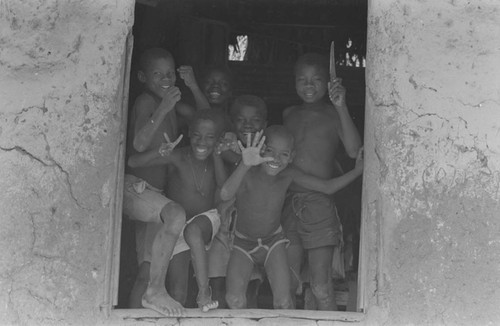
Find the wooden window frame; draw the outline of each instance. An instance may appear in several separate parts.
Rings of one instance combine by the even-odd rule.
[[[129,93],[132,52],[133,48],[133,37],[131,32],[127,37],[122,61],[124,65],[121,72],[121,82],[117,98],[122,100],[119,108],[121,115],[120,135],[117,154],[115,160],[117,166],[114,187],[115,191],[113,203],[110,213],[110,225],[108,237],[107,256],[104,283],[104,296],[100,309],[109,318],[113,319],[118,318],[122,320],[140,320],[147,319],[156,320],[169,318],[149,309],[114,309],[118,302],[118,292],[122,219],[123,187],[125,164],[125,158]],[[186,314],[181,318],[220,318],[224,319],[231,318],[257,319],[270,318],[290,318],[302,320],[358,322],[362,322],[365,318],[367,291],[367,266],[368,252],[366,246],[364,202],[362,198],[361,230],[357,288],[357,312],[333,311],[299,310],[243,309],[239,310],[218,309],[203,313],[198,308],[186,309]]]

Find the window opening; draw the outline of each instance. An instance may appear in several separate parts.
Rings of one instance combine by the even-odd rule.
[[[159,8],[168,1],[158,3],[153,6],[136,3],[136,19],[134,27],[134,54],[130,78],[130,108],[139,92],[134,59],[143,50],[153,45],[169,49],[176,59],[176,64],[191,64],[196,69],[212,63],[206,60],[213,51],[226,54],[227,64],[242,79],[248,78],[251,82],[247,84],[241,83],[235,89],[235,94],[250,93],[263,97],[276,114],[270,111],[269,124],[280,122],[281,111],[290,104],[283,101],[294,97],[292,73],[292,64],[299,54],[307,52],[327,52],[331,39],[340,47],[336,53],[336,63],[340,68],[365,68],[366,32],[338,31],[330,26],[320,26],[293,24],[253,24],[254,30],[246,30],[228,23],[225,31],[219,28],[219,32],[227,34],[220,36],[209,35],[214,29],[207,28],[214,17],[204,17],[203,21],[190,19],[188,25],[176,11],[190,10],[189,15],[200,14],[203,10],[196,11],[196,0],[186,0],[185,5],[173,4],[175,10],[167,10]],[[344,226],[344,231],[350,229],[349,234],[344,238],[346,242],[344,263],[349,276],[335,280],[337,302],[345,306],[356,300],[356,289],[360,230],[359,221],[361,217],[361,179],[337,196],[351,199],[354,205],[339,208],[345,219],[349,221],[349,216],[358,216],[355,225]],[[137,261],[135,253],[134,223],[124,218],[121,227],[121,241],[118,300],[116,308],[127,308],[130,291],[137,273]],[[346,86],[348,95],[352,100],[347,102],[354,120],[363,138],[364,114],[364,72],[350,76],[351,72],[339,69],[338,73],[345,81],[362,76],[362,82],[356,91],[352,86]],[[261,289],[259,308],[272,308],[272,299],[269,286],[265,284]],[[303,291],[298,298],[298,308],[303,309],[312,308],[308,291]],[[230,64],[242,61],[253,64],[251,70],[238,70]],[[152,23],[148,15],[168,26],[152,29]],[[279,78],[280,87],[274,87],[267,82],[268,75],[274,78]],[[349,169],[350,162],[341,156],[338,163],[345,169]],[[201,36],[211,41],[200,42],[193,39],[189,35]],[[275,89],[289,89],[292,93],[269,93]],[[277,74],[275,70],[269,69],[269,65],[284,67]],[[310,35],[321,35],[326,42],[317,41]],[[223,26],[218,16],[214,23],[219,27]],[[234,35],[233,42],[228,42],[228,35]],[[198,52],[190,51],[194,42]],[[205,1],[212,4],[212,9],[216,8],[215,1]],[[354,102],[353,98],[362,98],[362,102]],[[222,39],[228,43],[214,44]],[[284,30],[294,30],[284,36]],[[167,16],[172,19],[166,19],[159,15]],[[336,42],[342,39],[346,42]],[[360,30],[366,30],[365,26]]]
[[[248,43],[248,35],[237,35],[236,40],[236,44],[228,44],[229,58],[227,58],[231,61],[245,61],[246,59],[245,57],[247,49]]]

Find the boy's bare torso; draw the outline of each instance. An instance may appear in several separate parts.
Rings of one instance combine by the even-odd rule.
[[[167,168],[164,164],[159,166],[137,167],[135,168],[127,167],[127,172],[136,176],[144,180],[154,187],[160,190],[164,190],[166,182],[167,172]],[[159,104],[149,93],[144,93],[139,96],[136,102],[143,104],[146,103],[149,108],[140,107],[136,105],[134,107],[130,119],[131,122],[129,132],[131,136],[128,142],[127,155],[131,156],[138,153],[133,147],[133,136],[135,136],[135,130],[142,128],[144,124],[141,126],[136,125],[137,121],[137,110],[145,110],[153,112]],[[166,141],[163,134],[167,133],[171,139],[175,139],[178,132],[176,110],[171,110],[166,116],[159,127],[147,149],[159,148],[161,144]],[[148,119],[145,123],[151,123]]]
[[[248,171],[239,190],[236,195],[236,205],[238,213],[236,229],[240,232],[252,238],[259,238],[268,236],[274,233],[279,227],[281,214],[286,192],[291,182],[291,178],[286,176],[271,176],[259,171],[260,167],[254,167]]]
[[[167,165],[168,170],[166,186],[166,196],[170,199],[178,203],[185,208],[187,219],[214,208],[214,198],[216,186],[215,177],[215,171],[212,156],[203,161],[196,160],[191,154],[191,147],[185,147],[174,151],[175,158],[172,164]]]
[[[293,135],[295,139],[295,158],[291,164],[305,173],[319,177],[328,179],[336,176],[336,169],[335,158],[339,143],[339,133],[340,123],[338,115],[334,108],[324,103],[320,103],[308,106],[300,105],[291,107],[286,110],[284,116],[284,125]],[[292,185],[291,189],[301,191],[306,190],[296,185]]]

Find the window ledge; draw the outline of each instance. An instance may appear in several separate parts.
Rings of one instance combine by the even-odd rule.
[[[355,312],[330,311],[296,310],[244,309],[216,309],[205,313],[197,309],[186,309],[185,315],[179,318],[244,318],[249,319],[276,318],[288,318],[312,320],[338,321],[351,322],[363,322],[365,318],[365,313]],[[114,309],[111,314],[113,318],[119,318],[123,320],[132,319],[155,319],[170,318],[149,309]]]

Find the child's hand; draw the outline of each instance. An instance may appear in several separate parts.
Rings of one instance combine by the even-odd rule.
[[[177,70],[179,74],[181,79],[183,79],[187,87],[192,88],[193,86],[197,86],[197,83],[194,74],[194,72],[191,66],[180,66]]]
[[[328,91],[329,97],[332,103],[335,107],[339,107],[344,106],[346,105],[345,98],[346,90],[342,85],[342,79],[340,78],[333,78],[328,84]]]
[[[266,162],[275,160],[271,157],[261,157],[260,153],[264,144],[265,136],[262,136],[263,130],[256,132],[252,143],[251,134],[247,134],[247,147],[245,148],[241,142],[242,141],[238,141],[238,145],[241,150],[243,163],[247,166],[256,166]]]
[[[227,132],[224,136],[225,137],[221,137],[216,147],[216,151],[215,151],[218,155],[222,152],[229,150],[231,150],[236,153],[241,154],[241,152],[238,146],[237,139],[236,135],[235,134],[231,132]]]
[[[162,101],[160,104],[159,108],[168,112],[172,110],[175,106],[175,105],[181,98],[181,93],[179,88],[174,86],[173,86],[166,88],[163,93]]]
[[[182,134],[172,143],[169,138],[168,134],[166,133],[163,134],[166,141],[166,143],[162,143],[158,151],[160,155],[162,157],[170,155],[173,150],[179,143],[182,140],[183,136]]]
[[[217,142],[215,153],[219,155],[220,154],[223,152],[230,150],[235,146],[233,145],[237,145],[235,140],[230,139],[221,137],[219,140],[218,144]]]
[[[363,171],[364,167],[364,149],[365,148],[361,147],[358,152],[358,154],[356,158],[355,168],[354,169],[359,171]]]

